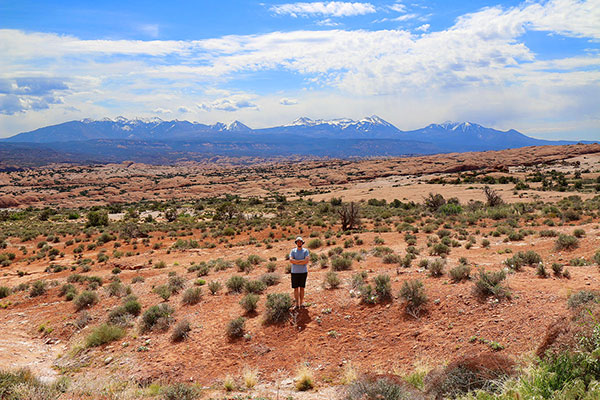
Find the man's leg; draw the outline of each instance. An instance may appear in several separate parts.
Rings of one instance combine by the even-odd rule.
[[[294,295],[296,307],[300,307],[298,306],[302,303],[300,303],[300,288],[294,288]]]
[[[299,290],[299,306],[302,306],[303,304],[305,288],[304,287],[300,287]]]

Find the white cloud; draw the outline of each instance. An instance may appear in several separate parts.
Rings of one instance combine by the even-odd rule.
[[[430,26],[430,24],[425,24],[420,26],[414,29],[417,31],[426,32],[429,30]]]
[[[395,4],[389,6],[389,9],[393,11],[401,13],[405,13],[407,8],[405,5],[400,2],[396,2]]]
[[[329,1],[331,2],[301,2],[284,4],[271,7],[271,11],[280,15],[289,15],[293,17],[303,16],[304,17],[315,15],[337,17],[344,17],[362,15],[368,14],[376,12],[375,8],[371,3],[353,2]]]
[[[391,19],[392,21],[401,22],[416,18],[419,16],[416,14],[410,13],[412,14],[405,14],[395,18]]]
[[[161,108],[160,107],[153,110],[153,112],[157,114],[170,114],[173,112],[169,109]]]
[[[188,113],[192,111],[187,107],[185,106],[180,106],[179,108],[178,106],[178,112],[183,113]]]
[[[298,104],[298,100],[289,98],[282,98],[281,100],[280,98],[279,104],[287,106],[293,105],[297,105]]]
[[[242,109],[253,109],[257,111],[258,107],[252,100],[255,96],[247,94],[234,94],[229,96],[216,99],[210,102],[203,103],[197,104],[198,108],[203,111],[214,111],[212,110],[231,112],[238,111]]]

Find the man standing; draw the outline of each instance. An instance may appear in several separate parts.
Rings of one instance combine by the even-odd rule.
[[[309,251],[303,247],[304,241],[301,236],[295,239],[296,248],[292,249],[289,256],[289,259],[291,263],[291,279],[292,287],[294,290],[294,296],[297,309],[303,306],[304,293],[308,270],[307,266],[309,262]]]

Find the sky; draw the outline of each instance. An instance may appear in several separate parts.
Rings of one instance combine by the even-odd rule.
[[[155,117],[211,123],[238,120],[255,129],[284,124],[304,115],[311,118],[353,118],[377,115],[404,130],[418,129],[432,123],[469,121],[502,130],[515,129],[531,136],[545,139],[600,140],[600,0],[448,1],[405,0],[371,1],[242,1],[238,0],[104,1],[0,0],[0,138],[45,126],[84,118]]]

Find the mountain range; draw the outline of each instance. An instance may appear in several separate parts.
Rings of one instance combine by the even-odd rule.
[[[441,124],[432,124],[417,130],[403,131],[379,117],[373,116],[357,120],[348,119],[316,120],[305,117],[299,118],[286,125],[257,129],[253,129],[240,122],[208,124],[178,120],[166,121],[159,118],[145,119],[129,119],[122,117],[98,120],[86,119],[48,126],[0,140],[0,155],[14,165],[23,159],[34,160],[47,149],[57,162],[115,162],[129,160],[143,162],[166,163],[187,160],[197,160],[216,155],[228,156],[285,157],[294,155],[343,158],[348,157],[393,156],[455,152],[497,150],[537,145],[556,145],[577,143],[572,141],[550,141],[531,138],[515,130],[501,131],[468,122],[448,122]]]

